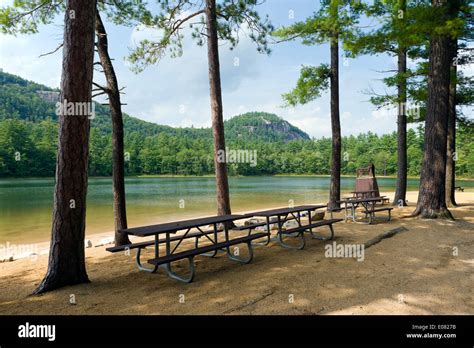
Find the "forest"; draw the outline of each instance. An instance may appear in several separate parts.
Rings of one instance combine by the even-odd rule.
[[[212,139],[197,135],[193,138],[186,137],[163,131],[155,135],[145,135],[138,130],[128,129],[125,138],[125,169],[127,175],[210,175],[214,173]],[[16,119],[0,120],[0,177],[54,177],[57,145],[57,123],[52,120],[43,120],[37,123]],[[246,149],[257,150],[257,166],[252,166],[247,163],[228,163],[229,175],[317,174],[327,175],[330,169],[331,139],[327,138],[308,140],[273,141],[269,142],[257,137],[250,141],[235,139],[228,140],[228,147],[232,149]],[[397,132],[380,136],[369,132],[365,134],[346,136],[342,138],[343,159],[341,168],[342,174],[348,175],[355,174],[356,169],[373,162],[379,175],[394,175],[397,171]],[[91,128],[89,176],[110,176],[112,172],[112,145],[110,136],[97,129]],[[456,175],[464,177],[474,177],[474,131],[472,126],[461,124],[458,129],[457,143],[458,159],[456,165]],[[415,130],[409,129],[407,134],[408,174],[412,176],[419,175],[423,148],[423,128],[419,126]],[[15,157],[15,153],[19,153],[21,157]]]
[[[2,88],[0,92],[0,177],[53,177],[56,165],[57,135],[58,128],[55,104],[44,100],[38,95],[38,91],[56,92],[49,88],[1,71],[0,78]],[[225,121],[225,133],[229,149],[257,150],[257,166],[252,166],[247,163],[228,163],[229,175],[329,174],[331,166],[331,138],[310,139],[307,134],[275,115],[261,112],[250,112]],[[125,175],[214,175],[213,143],[210,128],[174,128],[147,122],[124,114]],[[397,133],[379,135],[369,132],[364,134],[346,136],[342,137],[342,155],[341,172],[345,175],[353,175],[357,169],[373,162],[379,175],[397,175]],[[112,147],[110,110],[106,107],[96,103],[96,116],[91,122],[89,176],[112,176]],[[456,145],[457,151],[456,174],[463,177],[474,177],[474,127],[468,119],[458,122]],[[420,174],[423,145],[423,122],[413,123],[413,129],[409,129],[407,135],[408,175],[415,176]],[[266,128],[262,118],[275,125],[272,129]]]

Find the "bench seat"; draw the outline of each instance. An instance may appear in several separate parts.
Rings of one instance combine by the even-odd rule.
[[[391,211],[395,208],[391,207],[376,207],[378,208],[370,209],[364,212],[366,214],[366,218],[370,213],[369,222],[370,223],[372,223],[373,219],[376,216],[373,216],[373,213],[385,211],[389,212],[388,213],[388,217],[387,221],[390,221],[391,219]]]
[[[286,230],[281,232],[283,234],[290,234],[299,232],[303,232],[309,229],[315,228],[323,226],[331,225],[338,222],[343,221],[343,219],[329,219],[327,220],[323,220],[307,225],[300,226]]]
[[[137,243],[133,243],[125,245],[117,246],[106,248],[106,250],[113,253],[121,251],[130,249],[143,248],[154,245],[156,241],[151,240],[149,241],[141,242]],[[183,239],[198,238],[208,235],[214,234],[214,231],[205,231],[201,232],[198,231],[189,233],[185,236],[181,235],[170,237],[171,242]],[[166,243],[166,238],[158,239],[158,243],[161,244]],[[222,232],[222,229],[218,229],[217,232]]]
[[[148,263],[157,266],[175,261],[182,259],[189,258],[216,250],[228,247],[234,245],[244,243],[248,243],[252,240],[268,236],[268,233],[258,233],[247,236],[241,237],[227,241],[208,245],[201,247],[177,253],[148,260]]]
[[[393,207],[380,207],[378,208],[370,209],[365,212],[370,213],[385,211],[390,211],[394,209]]]

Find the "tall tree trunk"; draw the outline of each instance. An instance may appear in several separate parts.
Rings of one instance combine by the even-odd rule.
[[[447,138],[450,74],[451,57],[449,36],[441,34],[433,34],[430,40],[427,110],[425,125],[424,144],[423,163],[421,171],[419,195],[416,209],[412,215],[420,215],[425,218],[447,217],[452,219],[452,215],[446,207],[445,194]],[[433,0],[433,7],[439,7],[446,6],[446,0]]]
[[[215,0],[206,0],[206,16],[208,57],[209,71],[210,96],[211,104],[212,126],[214,141],[214,159],[216,179],[217,201],[218,214],[221,215],[231,214],[229,191],[227,172],[227,165],[225,161],[220,160],[221,156],[218,156],[219,153],[225,152],[225,143],[222,100],[221,91],[220,71],[218,45],[217,27],[216,8],[216,4]]]
[[[88,113],[70,115],[68,108],[61,108],[59,118],[58,152],[57,157],[52,228],[52,233],[47,274],[34,293],[38,294],[64,286],[89,282],[86,271],[84,242],[85,232],[86,202],[88,171],[88,146],[90,125]],[[68,0],[66,6],[61,88],[61,96],[60,100],[64,103],[76,103],[73,105],[91,106],[91,95],[93,71],[94,41],[94,28],[96,5],[96,1]]]
[[[126,204],[124,177],[124,139],[123,120],[121,106],[120,93],[116,76],[113,65],[108,52],[108,43],[107,34],[99,13],[100,12],[96,12],[96,23],[97,45],[98,53],[100,60],[107,82],[106,92],[108,96],[112,122],[112,179],[113,183],[115,240],[115,246],[129,244],[130,241],[127,235],[118,232],[119,230],[127,228]]]
[[[397,152],[397,179],[395,196],[393,202],[394,205],[406,206],[407,172],[407,126],[406,111],[407,95],[406,91],[407,87],[406,73],[407,69],[407,53],[405,48],[400,43],[398,46],[398,66],[399,82],[397,88],[398,109],[397,124],[397,133],[398,137]],[[406,11],[406,0],[401,0],[399,3],[399,10],[405,13]]]
[[[403,78],[399,79],[398,90],[398,105],[397,128],[398,141],[397,154],[397,177],[395,197],[394,197],[393,205],[406,206],[407,175],[407,130],[406,107],[407,100],[406,89],[406,84],[407,84],[405,75],[407,70],[407,57],[405,48],[400,48],[398,55],[398,74],[402,74]]]
[[[447,206],[453,207],[457,205],[455,198],[455,160],[456,144],[455,146],[456,138],[456,92],[457,66],[454,62],[454,60],[457,56],[457,40],[453,39],[452,42],[451,63],[451,78],[449,90],[449,99],[448,122],[447,147],[446,177],[446,202]]]
[[[331,174],[329,208],[339,207],[340,193],[341,158],[341,133],[339,109],[339,52],[338,37],[331,38],[330,49],[331,63],[330,88],[331,102],[330,100],[331,114],[332,142],[332,155]]]

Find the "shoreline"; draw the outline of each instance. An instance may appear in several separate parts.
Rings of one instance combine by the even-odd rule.
[[[35,258],[42,255],[47,255],[49,252],[50,240],[43,240],[29,244],[27,240],[23,243],[11,243],[8,241],[3,244],[0,244],[0,263],[7,262],[12,262],[18,260],[30,258]],[[85,245],[86,250],[93,248],[111,245],[114,243],[114,230],[97,233],[87,234],[87,228],[86,226]],[[161,218],[147,224],[150,225],[175,221],[212,216],[212,214],[197,215],[193,213],[188,214],[190,215],[184,216],[180,220]],[[284,207],[280,205],[265,205],[265,208],[258,210],[274,209]],[[381,192],[381,194],[389,197],[391,202],[395,192]],[[417,195],[418,191],[407,191],[407,198],[410,196]],[[245,214],[252,211],[235,211],[234,214]],[[22,250],[27,249],[27,251],[17,253],[12,251],[12,249],[18,249]],[[144,241],[138,237],[130,236],[131,241],[137,240]],[[328,202],[313,202],[308,204],[325,204]],[[143,224],[128,226],[133,227],[144,226]],[[406,208],[413,208],[414,210],[415,205],[410,205]],[[416,202],[416,200],[412,200],[411,202]],[[9,245],[10,249],[6,249]],[[469,192],[464,193],[469,194]]]
[[[151,178],[215,178],[215,175],[211,174],[205,175],[190,175],[180,174],[172,175],[164,174],[162,175],[126,175],[124,179],[131,178],[129,179],[144,178],[142,179]],[[243,177],[247,178],[258,177],[264,177],[268,176],[273,177],[325,177],[329,178],[331,174],[275,174],[253,175],[228,175],[229,177],[236,178]],[[42,176],[38,177],[32,176],[34,177],[1,177],[0,180],[17,180],[40,179],[55,179],[55,176]],[[384,178],[395,179],[397,178],[396,174],[392,175],[384,175],[376,174],[376,178]],[[468,177],[456,176],[456,180],[465,181],[474,181],[474,177]],[[88,179],[111,179],[113,176],[89,176]],[[341,174],[341,177],[348,178],[356,178],[356,174]],[[407,179],[419,179],[419,176],[407,176]]]
[[[37,296],[30,296],[43,278],[48,266],[48,254],[0,264],[0,314],[36,314],[88,315],[115,314],[122,315],[251,314],[289,315],[382,314],[473,314],[472,299],[472,271],[474,263],[474,238],[472,231],[474,224],[474,192],[465,192],[458,195],[459,206],[451,210],[457,221],[439,219],[401,218],[412,212],[415,206],[393,208],[391,221],[368,225],[341,222],[335,225],[335,240],[326,242],[307,238],[305,250],[288,250],[272,242],[267,246],[254,248],[254,260],[249,265],[240,265],[230,261],[222,253],[213,258],[196,257],[196,280],[190,284],[183,284],[171,279],[160,269],[155,275],[139,271],[135,264],[136,250],[129,253],[108,253],[104,246],[85,248],[85,262],[90,283],[68,286]],[[363,245],[389,231],[403,226],[406,231],[366,248],[362,261],[352,257],[331,257],[326,255],[326,249],[335,243],[339,245]],[[87,236],[100,245],[101,237],[110,238],[110,233]],[[180,273],[185,273],[184,263],[177,263],[173,268]],[[407,193],[408,202],[416,202],[417,192]],[[153,257],[153,250],[143,250],[143,260]],[[69,302],[70,294],[75,294],[77,302],[73,305]],[[178,301],[180,294],[185,294],[185,304]],[[293,294],[294,302],[288,303],[288,295]],[[185,249],[192,246],[192,242],[181,245]],[[335,214],[336,219],[343,216],[343,212]],[[273,206],[269,200],[265,207]],[[393,193],[381,192],[385,196]]]

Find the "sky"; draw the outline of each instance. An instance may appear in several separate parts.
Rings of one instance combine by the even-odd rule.
[[[182,56],[178,58],[165,57],[157,64],[137,74],[131,71],[130,64],[124,59],[141,39],[159,36],[159,32],[139,27],[119,27],[105,20],[109,41],[109,53],[113,58],[119,85],[125,88],[122,97],[123,111],[142,120],[178,127],[207,127],[211,125],[207,56],[206,46],[200,47],[185,33]],[[239,46],[231,51],[228,44],[222,43],[219,48],[224,115],[224,119],[250,111],[263,111],[277,114],[315,138],[330,136],[330,100],[327,92],[317,99],[305,105],[292,108],[285,107],[281,95],[291,90],[295,85],[302,65],[317,65],[329,62],[329,45],[305,46],[298,41],[271,44],[272,53],[268,55],[257,53],[255,45],[245,35],[241,35]],[[379,72],[396,69],[396,60],[388,55],[362,56],[355,59],[344,59],[342,49],[340,55],[340,109],[342,133],[348,135],[371,131],[382,135],[396,130],[396,113],[385,110],[378,111],[369,101],[369,89],[384,94],[387,90],[381,79],[389,75]],[[0,67],[4,71],[55,88],[60,86],[62,51],[39,58],[40,55],[54,50],[62,41],[63,16],[58,16],[53,24],[41,27],[39,34],[13,36],[0,34]],[[257,8],[261,15],[268,14],[273,25],[278,28],[303,20],[314,12],[316,2],[312,0],[268,0]],[[474,68],[472,64],[463,69],[472,76]],[[97,71],[93,81],[100,82],[104,79]],[[12,0],[0,0],[0,5],[10,4]],[[473,116],[471,107],[466,116]]]

